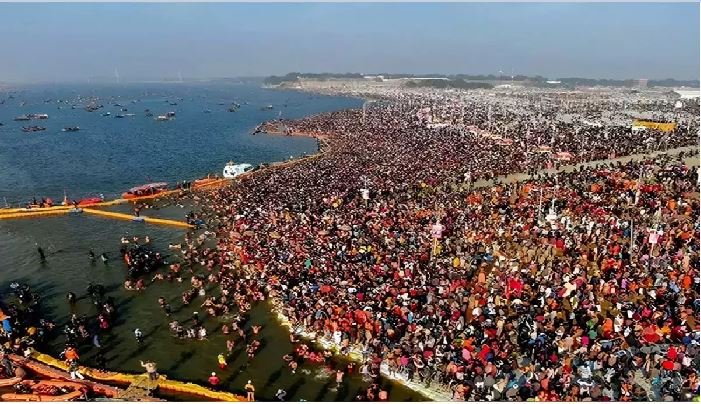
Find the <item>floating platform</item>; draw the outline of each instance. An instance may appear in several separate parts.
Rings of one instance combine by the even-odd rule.
[[[193,228],[194,226],[185,222],[167,219],[161,219],[142,216],[137,217],[132,215],[121,213],[106,211],[96,209],[84,208],[82,212],[115,219],[126,220],[137,222],[142,222],[150,224],[156,224],[180,227]]]
[[[88,208],[81,208],[77,210],[73,207],[61,206],[62,207],[44,208],[39,208],[30,210],[22,209],[14,209],[6,211],[0,210],[0,220],[28,218],[43,216],[66,214],[77,214],[86,213],[115,219],[126,220],[151,224],[191,228],[195,227],[185,222],[175,220],[154,218],[142,216],[138,217],[127,214]]]

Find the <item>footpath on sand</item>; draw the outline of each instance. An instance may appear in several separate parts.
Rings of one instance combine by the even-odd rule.
[[[699,150],[699,146],[688,146],[662,151],[658,151],[650,153],[625,156],[618,157],[613,159],[601,160],[597,160],[571,165],[562,166],[556,169],[545,169],[538,171],[538,174],[553,174],[559,172],[571,172],[582,167],[588,167],[615,162],[620,162],[625,163],[631,161],[639,161],[656,156],[665,154],[672,155],[684,152],[695,151],[697,155]],[[503,183],[511,183],[515,181],[522,181],[530,179],[530,175],[526,173],[514,173],[508,175],[500,176],[487,180],[481,180],[473,183],[473,187],[478,188],[492,185],[494,182],[499,181]],[[698,156],[690,159],[687,159],[686,164],[693,166],[699,166]]]

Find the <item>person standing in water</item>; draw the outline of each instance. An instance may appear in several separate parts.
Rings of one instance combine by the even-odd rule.
[[[138,344],[142,344],[144,339],[143,334],[141,330],[137,328],[137,329],[134,330],[134,335],[136,339]]]
[[[336,373],[336,378],[337,388],[340,388],[343,382],[343,379],[344,375],[343,371],[344,370],[338,369]]]
[[[75,294],[72,292],[68,292],[67,296],[67,300],[70,306],[74,306],[76,302],[77,299]]]
[[[37,250],[40,257],[40,262],[42,262],[42,263],[46,262],[46,257],[43,249],[39,246],[37,246]]]
[[[250,401],[255,401],[255,388],[250,379],[248,381],[244,388],[247,394],[247,400]]]
[[[158,379],[158,375],[157,370],[156,363],[152,361],[148,361],[144,363],[142,360],[141,363],[140,361],[141,366],[145,368],[150,380],[154,381]]]
[[[210,385],[213,389],[217,389],[218,386],[220,382],[220,378],[216,375],[216,372],[212,372],[210,378],[209,376],[208,381]]]
[[[224,370],[227,368],[228,364],[225,357],[223,353],[220,353],[217,358],[218,362],[218,365],[220,369]]]

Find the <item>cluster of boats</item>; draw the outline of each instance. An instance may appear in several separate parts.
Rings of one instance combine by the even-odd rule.
[[[164,182],[156,182],[134,187],[121,194],[122,199],[131,200],[155,196],[172,190],[168,188],[168,183]],[[253,169],[253,165],[246,163],[237,164],[230,160],[225,166],[222,172],[223,179],[233,179]],[[104,202],[104,197],[91,197],[82,199],[73,203],[77,208],[88,207]],[[214,177],[209,177],[195,180],[193,184],[194,188],[200,188],[218,182],[222,178]],[[69,205],[68,198],[64,195],[64,205]],[[31,207],[38,207],[38,205],[31,205]],[[49,203],[49,207],[53,203]]]
[[[120,196],[124,199],[134,199],[157,195],[169,191],[168,183],[164,182],[156,182],[134,187],[125,192]],[[225,179],[233,179],[253,169],[252,165],[247,163],[235,164],[232,160],[225,165],[221,175]],[[193,184],[195,188],[201,187],[218,181],[221,179],[208,177],[201,179],[195,180]],[[81,200],[77,206],[86,206],[80,204],[84,203],[98,203],[103,201],[90,198],[89,200]]]

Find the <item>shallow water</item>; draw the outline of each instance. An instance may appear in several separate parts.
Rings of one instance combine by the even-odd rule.
[[[263,324],[260,334],[263,347],[254,360],[248,365],[243,345],[237,345],[227,371],[217,369],[217,354],[225,352],[226,337],[220,333],[221,319],[208,319],[204,322],[210,335],[207,341],[178,340],[170,335],[168,327],[169,318],[165,317],[157,302],[158,297],[163,296],[168,300],[175,312],[172,318],[186,321],[205,299],[199,296],[189,306],[183,307],[179,295],[189,287],[187,278],[182,284],[158,281],[140,292],[125,291],[122,286],[127,267],[117,258],[120,235],[150,236],[154,249],[168,252],[168,244],[182,239],[182,230],[83,215],[59,216],[30,221],[22,220],[0,222],[0,256],[9,258],[9,265],[0,272],[0,284],[5,295],[11,281],[26,282],[41,294],[43,311],[60,325],[69,320],[70,310],[64,296],[69,290],[83,297],[89,282],[105,285],[108,294],[116,299],[118,315],[112,330],[101,342],[107,348],[108,368],[131,372],[143,372],[138,361],[147,359],[157,361],[160,371],[171,378],[205,383],[211,371],[217,371],[227,389],[240,392],[248,379],[254,380],[260,398],[272,398],[279,387],[285,389],[292,400],[349,400],[366,384],[357,376],[349,379],[344,388],[335,391],[335,379],[317,366],[303,367],[294,376],[287,370],[281,358],[294,348],[289,342],[287,330],[278,324],[267,303],[257,304],[252,310],[249,324]],[[392,400],[417,399],[421,397],[398,385],[387,382]],[[96,312],[89,299],[80,299],[74,311],[94,318]],[[157,211],[149,210],[144,214],[162,217],[175,217],[184,212],[174,206]],[[112,259],[106,266],[100,261],[91,264],[87,254],[89,248],[99,254],[105,250]],[[81,362],[90,365],[97,350],[87,343],[81,350]],[[36,241],[45,246],[47,262],[40,264],[35,245]],[[63,335],[55,339],[50,353],[55,355],[63,349]],[[140,328],[147,338],[141,346],[132,335],[135,328]]]
[[[111,89],[108,94],[126,92],[120,102],[138,116],[121,119],[101,117],[102,110],[91,113],[79,109],[51,111],[41,100],[51,98],[38,89],[26,90],[39,101],[24,108],[0,106],[0,157],[0,196],[17,203],[33,195],[61,198],[64,185],[75,198],[101,192],[106,196],[115,195],[132,186],[152,180],[192,179],[220,169],[229,158],[252,163],[280,160],[288,156],[314,152],[316,145],[313,139],[284,137],[250,136],[250,130],[263,120],[276,117],[277,112],[261,111],[260,105],[289,103],[283,118],[360,105],[359,101],[339,98],[313,97],[298,93],[270,91],[238,86],[221,89],[181,87],[170,85],[151,90],[171,94],[192,93],[173,107],[153,100],[150,108],[143,100],[134,107],[128,103],[141,88]],[[89,282],[102,284],[117,303],[117,319],[110,333],[100,341],[107,349],[108,369],[142,373],[139,361],[149,359],[157,362],[160,371],[170,378],[205,383],[212,370],[218,373],[225,389],[241,393],[248,379],[254,381],[259,399],[272,399],[280,387],[288,392],[287,400],[349,400],[367,386],[358,376],[350,377],[339,391],[335,387],[335,378],[318,366],[302,366],[295,376],[289,373],[281,358],[291,351],[287,330],[278,324],[267,303],[253,306],[251,324],[262,324],[261,337],[263,348],[248,366],[244,346],[238,345],[226,371],[217,369],[217,355],[225,351],[226,339],[219,331],[221,320],[208,318],[205,322],[209,335],[208,341],[183,341],[170,336],[168,321],[157,302],[159,296],[166,297],[174,311],[173,319],[187,320],[205,299],[199,296],[187,307],[182,306],[180,294],[189,287],[188,276],[182,284],[158,281],[140,293],[122,289],[127,267],[118,256],[121,236],[151,236],[153,249],[170,254],[168,244],[181,242],[185,230],[79,214],[31,219],[0,221],[0,294],[6,299],[11,281],[26,282],[42,296],[42,307],[47,316],[61,325],[70,318],[70,309],[65,298],[69,290],[83,297]],[[25,113],[49,113],[50,120],[30,123],[50,127],[45,133],[25,134],[17,129],[27,122],[11,122],[12,117]],[[175,206],[145,210],[142,215],[182,220],[188,210]],[[397,384],[386,382],[392,400],[417,400],[423,397]],[[145,107],[157,114],[170,110],[178,112],[176,121],[159,123],[142,116]],[[96,312],[89,299],[80,299],[74,312],[94,317]],[[91,365],[96,349],[87,343],[80,351],[82,364]],[[219,100],[250,102],[235,113],[229,113]],[[107,265],[87,259],[90,248],[98,255],[105,251],[112,259]],[[58,333],[48,353],[56,355],[63,349],[64,337]],[[47,262],[41,265],[36,249],[38,244],[47,252]],[[147,337],[140,346],[132,334],[139,327]],[[76,133],[60,133],[60,128],[77,124],[82,130]],[[130,212],[128,205],[118,205],[109,210]],[[119,108],[103,101],[114,114]],[[212,109],[212,114],[202,114],[203,109]],[[17,94],[14,105],[22,98]]]

